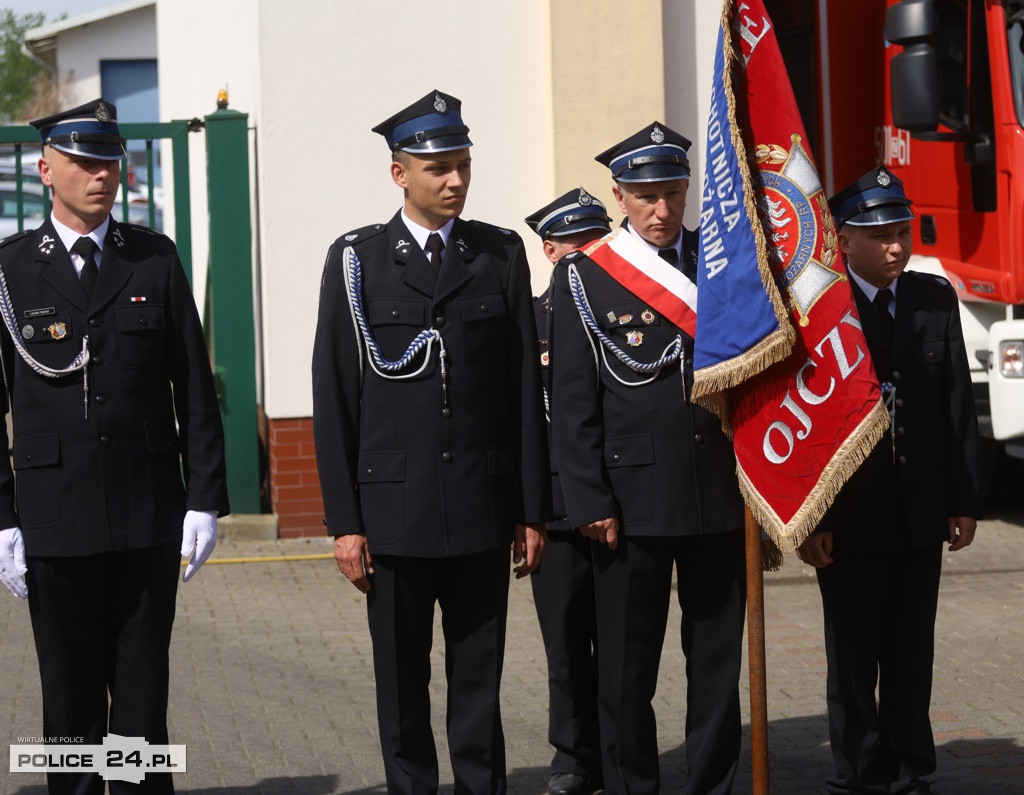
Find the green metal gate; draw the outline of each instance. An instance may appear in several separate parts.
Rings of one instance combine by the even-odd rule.
[[[203,323],[213,364],[225,433],[229,496],[233,513],[260,513],[260,475],[256,396],[255,323],[253,295],[254,281],[250,211],[247,114],[222,108],[202,119],[161,123],[123,123],[119,125],[125,139],[145,141],[148,179],[146,218],[150,227],[155,226],[157,210],[153,196],[154,141],[170,139],[173,160],[174,230],[164,230],[175,242],[187,277],[192,283],[192,241],[188,133],[206,130],[209,233],[208,304]],[[0,127],[0,144],[13,145],[19,231],[24,228],[24,180],[22,152],[39,151],[39,133],[30,126]],[[122,169],[121,218],[129,219],[130,200],[127,169]],[[44,190],[44,217],[50,212],[49,190]]]

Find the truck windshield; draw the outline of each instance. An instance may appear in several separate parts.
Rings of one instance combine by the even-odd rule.
[[[1018,122],[1024,127],[1024,2],[1010,2],[1006,7],[1008,47],[1012,85]]]

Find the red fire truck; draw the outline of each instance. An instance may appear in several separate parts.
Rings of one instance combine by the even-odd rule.
[[[945,275],[958,293],[983,435],[1002,443],[1008,454],[1024,459],[1024,0],[766,0],[827,192],[831,193],[853,181],[877,163],[884,163],[903,180],[917,216],[911,268]]]

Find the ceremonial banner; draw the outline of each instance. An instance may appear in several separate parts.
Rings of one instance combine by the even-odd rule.
[[[752,513],[782,552],[792,551],[810,534],[841,488],[884,433],[889,423],[838,247],[838,235],[810,151],[772,25],[761,0],[725,0],[717,48],[707,142],[700,233],[694,400],[717,412],[734,441],[741,489]]]

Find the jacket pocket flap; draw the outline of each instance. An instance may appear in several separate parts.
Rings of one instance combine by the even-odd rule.
[[[58,434],[43,434],[15,439],[13,447],[13,466],[15,470],[20,470],[41,467],[56,466],[60,460],[60,446]]]
[[[369,322],[374,326],[387,325],[412,325],[422,328],[424,324],[425,311],[423,303],[419,301],[399,300],[384,300],[369,301]]]
[[[945,343],[944,339],[930,341],[926,340],[922,342],[919,348],[914,348],[912,353],[917,364],[922,365],[926,365],[936,363],[945,360],[946,356]]]
[[[357,477],[359,483],[386,482],[405,482],[406,455],[405,451],[376,451],[361,453],[358,460]]]
[[[487,295],[482,295],[460,299],[460,314],[464,321],[482,320],[503,317],[506,313],[503,296],[499,293]]]
[[[649,433],[629,436],[607,438],[604,448],[605,464],[608,468],[631,466],[652,465],[654,461],[653,439]]]
[[[115,308],[115,321],[117,330],[126,332],[137,331],[142,332],[163,330],[165,326],[165,319],[162,305],[155,305],[140,303],[136,306],[121,307]]]
[[[511,449],[505,448],[488,448],[488,474],[491,476],[510,476],[516,474],[516,458]]]

